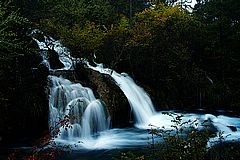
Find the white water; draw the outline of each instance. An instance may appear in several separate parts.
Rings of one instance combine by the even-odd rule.
[[[70,56],[70,54],[69,50],[60,43],[60,41],[54,40],[52,37],[44,35],[42,32],[36,29],[34,30],[33,30],[31,34],[34,41],[36,41],[41,51],[40,53],[43,59],[43,63],[50,69],[51,69],[50,66],[48,59],[47,51],[50,49],[55,51],[58,53],[60,62],[64,65],[64,68],[61,69],[66,70],[73,69],[74,62],[78,59],[76,59]],[[44,41],[41,41],[35,38],[34,39],[34,34],[42,35],[44,39]]]
[[[150,98],[146,92],[142,88],[135,84],[132,78],[125,73],[120,74],[108,68],[104,68],[102,64],[95,64],[98,66],[94,67],[87,63],[90,68],[104,74],[108,74],[113,78],[124,93],[133,109],[134,115],[136,120],[135,123],[135,127],[143,129],[148,129],[152,127],[160,129],[164,128],[170,130],[175,128],[171,126],[175,124],[172,122],[173,118],[172,117],[161,112],[156,112]],[[227,140],[240,139],[240,118],[236,118],[224,116],[223,115],[215,116],[211,114],[184,114],[184,117],[182,117],[182,122],[187,122],[188,120],[195,121],[199,125],[192,125],[196,128],[201,129],[204,127],[200,125],[207,121],[211,121],[211,122],[217,130],[223,132],[222,136]],[[237,132],[233,132],[228,126],[233,126],[237,128]],[[211,138],[209,142],[213,142],[218,140],[218,136],[214,138]],[[180,115],[179,113],[174,116]]]
[[[109,149],[143,145],[147,145],[149,136],[146,129],[155,126],[159,129],[163,129],[162,126],[166,129],[172,129],[173,122],[171,117],[160,112],[156,112],[150,98],[146,92],[134,82],[132,78],[125,73],[120,74],[110,69],[104,68],[103,65],[99,64],[95,67],[91,66],[86,60],[85,62],[88,66],[88,67],[101,73],[110,75],[126,96],[133,111],[135,119],[135,128],[123,129],[108,129],[110,120],[105,110],[100,101],[95,98],[91,89],[87,88],[78,83],[74,83],[60,77],[49,76],[51,83],[51,88],[49,104],[50,110],[49,121],[49,125],[55,128],[60,128],[60,135],[54,140],[61,145],[69,144],[75,148],[72,149]],[[183,122],[190,120],[198,122],[200,124],[207,120],[208,120],[220,131],[224,131],[223,136],[227,139],[225,140],[239,139],[240,135],[240,118],[235,118],[224,116],[216,116],[209,114],[185,114],[183,118]],[[46,55],[44,54],[48,48],[53,49],[58,53],[60,61],[66,66],[61,70],[73,69],[73,64],[79,59],[72,58],[66,48],[61,45],[59,41],[55,41],[53,38],[44,36],[44,42],[41,42],[34,38],[34,39],[38,44],[40,49],[42,50],[43,62],[46,66],[50,66]],[[71,128],[65,129],[66,128],[56,125],[60,122],[58,118],[63,119],[68,115],[74,115],[75,118],[70,121]],[[237,132],[233,132],[228,126],[233,126],[237,128]],[[210,139],[210,142],[215,141],[217,137]],[[197,127],[201,130],[201,126],[194,126]]]
[[[109,120],[105,110],[101,102],[95,98],[91,89],[83,86],[79,83],[75,84],[69,81],[60,77],[50,76],[49,75],[49,79],[51,84],[49,105],[50,107],[50,116],[49,114],[50,127],[53,129],[60,129],[60,135],[56,138],[59,140],[72,140],[77,138],[80,139],[91,139],[95,135],[102,131],[109,129]],[[70,125],[67,126],[61,122],[65,122]]]
[[[103,65],[99,64],[95,67],[92,66],[88,64],[89,68],[100,72],[101,73],[110,75],[115,81],[120,88],[124,93],[128,100],[130,105],[132,108],[134,114],[135,120],[135,126],[139,128],[146,128],[150,123],[150,118],[154,116],[156,113],[153,105],[151,100],[149,96],[144,90],[144,89],[138,86],[128,74],[124,73],[120,74],[114,71],[107,68],[103,68]]]

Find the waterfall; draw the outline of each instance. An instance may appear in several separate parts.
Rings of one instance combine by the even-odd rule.
[[[88,67],[101,73],[108,74],[112,77],[123,92],[127,98],[131,107],[132,108],[135,119],[135,126],[141,128],[146,127],[149,123],[149,119],[155,114],[155,110],[151,100],[148,94],[140,87],[136,84],[130,76],[125,73],[120,74],[110,69],[106,68],[104,68],[102,64],[99,64],[95,67],[91,66],[86,59],[81,61],[88,65]],[[62,44],[58,41],[54,40],[52,37],[48,36],[44,36],[44,41],[42,42],[36,39],[37,38],[32,38],[38,43],[40,50],[41,48],[41,54],[45,63],[49,66],[51,66],[50,65],[47,58],[46,52],[48,49],[52,49],[56,51],[57,52],[59,56],[59,60],[64,64],[64,70],[73,69],[73,65],[79,61],[79,59],[74,58],[70,56],[70,53],[66,47],[62,46]],[[43,35],[43,33],[38,30],[34,30],[31,34],[38,33],[39,33]]]
[[[49,76],[50,82],[51,80],[50,99],[49,103],[50,109],[50,114],[49,118],[51,129],[60,129],[60,137],[58,138],[64,139],[85,138],[90,138],[97,133],[101,131],[105,130],[109,128],[109,122],[107,117],[106,112],[101,102],[95,98],[91,89],[83,86],[79,83],[75,84],[66,79],[59,77],[53,76]]]
[[[138,86],[128,74],[124,73],[120,74],[110,69],[106,68],[104,68],[102,64],[97,64],[96,68],[92,66],[88,63],[87,64],[90,68],[99,72],[102,73],[110,75],[115,81],[117,85],[118,85],[125,95],[126,96],[133,111],[135,119],[135,126],[139,128],[146,128],[150,123],[149,121],[151,117],[153,117],[155,113],[155,110],[151,100],[149,96],[144,90],[144,89]]]
[[[49,96],[49,125],[51,131],[59,130],[58,135],[54,135],[56,141],[64,144],[69,144],[74,146],[81,141],[81,146],[90,149],[106,149],[128,146],[132,146],[147,145],[147,136],[148,134],[145,129],[150,127],[149,125],[160,127],[164,126],[165,129],[172,129],[173,122],[171,117],[161,112],[156,112],[149,96],[142,88],[138,86],[130,76],[125,73],[120,74],[108,68],[104,68],[102,64],[90,65],[87,60],[74,58],[70,56],[70,53],[67,48],[63,47],[61,43],[48,36],[43,36],[43,40],[41,41],[34,37],[34,34],[44,35],[43,33],[37,30],[33,30],[32,37],[37,43],[41,51],[40,53],[43,59],[42,64],[49,68],[52,72],[56,71],[52,69],[48,58],[48,49],[53,50],[58,54],[60,62],[65,66],[57,71],[71,70],[74,70],[74,65],[80,61],[85,64],[91,69],[100,72],[100,73],[110,75],[125,95],[127,98],[134,114],[136,128],[120,129],[109,129],[110,119],[105,109],[100,100],[96,99],[91,89],[83,86],[79,83],[74,83],[61,77],[53,76],[48,76],[49,80],[50,95]],[[190,119],[200,124],[205,121],[209,121],[219,131],[224,131],[223,135],[229,140],[234,139],[238,139],[240,134],[240,118],[232,118],[224,116],[216,116],[208,114],[185,114],[183,118],[183,122],[186,122]],[[218,137],[213,137],[209,141],[213,141]],[[235,132],[230,128],[234,128]]]
[[[82,139],[91,138],[100,132],[109,129],[109,125],[110,121],[106,111],[100,100],[96,99],[93,92],[90,88],[84,87],[79,83],[74,83],[68,80],[61,77],[52,76],[48,76],[50,84],[49,112],[49,123],[51,131],[59,130],[59,134],[57,137],[58,139],[67,140],[72,140],[77,138]],[[55,40],[51,37],[47,36],[43,36],[45,40],[41,41],[33,37],[33,38],[37,43],[41,51],[40,53],[43,59],[42,63],[51,70],[54,71],[54,70],[50,68],[50,65],[47,53],[48,49],[53,50],[58,54],[60,60],[65,67],[57,70],[71,70],[78,59],[71,57],[69,52],[67,48],[63,47],[60,42]],[[31,34],[39,34],[43,35],[43,33],[38,30],[33,30]]]
[[[40,50],[40,55],[41,55],[43,59],[42,63],[48,67],[50,69],[49,59],[49,55],[47,53],[48,50],[53,50],[58,53],[59,58],[60,62],[64,65],[64,69],[63,67],[62,70],[66,70],[73,69],[73,67],[74,63],[79,59],[76,59],[70,56],[70,52],[69,51],[66,47],[62,46],[61,42],[53,39],[52,37],[44,35],[44,33],[36,29],[32,31],[30,35],[31,35],[33,40],[38,44]],[[41,41],[34,37],[35,34],[43,36],[43,41]]]

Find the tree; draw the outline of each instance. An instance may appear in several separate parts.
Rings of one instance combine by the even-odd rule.
[[[8,6],[10,2],[0,2],[0,16],[1,14],[0,23],[0,57],[1,67],[2,67],[8,63],[11,60],[20,55],[16,52],[20,50],[21,50],[23,46],[23,42],[20,40],[18,31],[16,28],[21,25],[25,24],[28,21],[24,18],[19,16],[17,12],[9,10]]]
[[[203,48],[200,59],[202,68],[207,72],[211,74],[217,86],[213,87],[215,89],[211,91],[212,98],[214,94],[219,96],[227,105],[231,105],[236,106],[239,104],[239,100],[235,99],[233,95],[240,95],[234,88],[239,87],[239,74],[238,74],[240,66],[239,63],[240,57],[238,53],[239,49],[240,36],[239,31],[240,10],[239,9],[240,5],[240,1],[228,0],[202,0],[204,1],[199,1],[195,8],[194,13],[204,25],[204,32],[201,43],[204,44],[202,47]]]
[[[41,113],[37,111],[42,110],[43,99],[39,98],[46,96],[43,89],[44,83],[38,83],[37,78],[33,78],[32,66],[31,64],[38,59],[35,53],[36,53],[32,43],[31,42],[31,38],[27,36],[26,32],[30,24],[26,18],[21,17],[19,13],[13,8],[11,1],[1,1],[0,4],[0,73],[0,115],[1,119],[0,124],[0,131],[3,143],[11,143],[11,141],[21,137],[23,135],[25,136],[28,132],[29,124],[34,123],[34,119],[38,117],[36,113]],[[21,132],[18,128],[22,128]],[[38,64],[36,63],[37,66],[40,62],[38,60]],[[40,128],[43,126],[37,126]],[[19,133],[16,135],[16,131]]]

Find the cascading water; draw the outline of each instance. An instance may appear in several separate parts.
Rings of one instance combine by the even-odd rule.
[[[60,62],[64,65],[64,69],[63,67],[62,70],[66,70],[73,69],[74,62],[75,62],[78,60],[70,56],[70,53],[66,47],[62,46],[62,45],[59,41],[55,40],[51,37],[50,36],[46,36],[40,31],[36,29],[32,31],[31,35],[34,41],[36,41],[41,51],[40,50],[40,55],[41,55],[43,59],[43,63],[50,69],[49,58],[48,60],[49,55],[47,53],[48,49],[53,50],[58,53],[59,58]],[[43,36],[44,40],[42,41],[39,40],[33,37],[34,34],[38,34],[42,36]]]
[[[171,117],[160,112],[156,112],[149,96],[142,88],[135,84],[132,78],[125,73],[120,74],[110,69],[104,68],[102,64],[97,64],[96,67],[91,66],[87,61],[81,59],[88,67],[101,73],[110,75],[115,81],[127,98],[134,114],[136,128],[120,129],[108,129],[110,121],[105,110],[100,101],[95,98],[91,89],[84,87],[78,83],[73,83],[66,79],[54,76],[49,76],[50,84],[51,84],[49,106],[50,110],[49,123],[51,127],[60,129],[60,134],[54,141],[75,146],[77,142],[80,142],[80,148],[95,149],[101,149],[120,148],[132,146],[147,145],[148,134],[145,129],[150,128],[149,124],[160,127],[164,126],[167,129],[172,129],[173,122]],[[223,136],[227,136],[225,140],[238,139],[240,136],[240,118],[233,118],[225,116],[216,116],[209,114],[185,114],[183,118],[183,123],[191,119],[192,121],[196,120],[200,124],[205,121],[210,121],[218,131],[224,131]],[[55,50],[59,55],[59,59],[65,66],[60,70],[68,70],[73,69],[73,65],[80,60],[71,57],[69,51],[57,41],[50,37],[44,36],[44,40],[43,42],[33,38],[38,44],[43,58],[43,63],[51,70],[46,51],[49,49]],[[68,117],[73,117],[69,122],[71,127],[66,129],[62,126],[58,126],[62,119]],[[237,131],[233,132],[229,126],[234,126]],[[37,30],[34,30],[33,33],[42,33]],[[214,140],[214,137],[209,141]]]
[[[50,93],[50,103],[49,101],[50,109],[50,114],[49,119],[51,128],[55,129],[60,127],[60,134],[59,138],[62,139],[72,140],[76,138],[91,138],[95,134],[101,131],[105,130],[109,128],[109,122],[105,111],[103,106],[101,102],[95,98],[91,89],[84,87],[80,84],[75,84],[65,79],[53,76],[49,76],[50,82],[51,80],[52,85]],[[70,123],[70,126],[64,126],[57,126],[66,120],[68,118],[65,123]]]
[[[120,88],[124,93],[128,100],[131,107],[132,107],[135,119],[135,126],[139,128],[146,128],[150,123],[149,121],[151,117],[153,117],[156,113],[153,105],[151,100],[149,96],[142,88],[138,86],[128,74],[124,73],[120,74],[114,71],[107,68],[103,68],[103,64],[97,64],[96,68],[92,66],[87,63],[89,67],[101,73],[107,74],[111,76],[115,81]]]
[[[49,108],[50,106],[49,124],[51,129],[59,129],[59,135],[54,140],[57,144],[62,145],[66,144],[71,145],[73,149],[77,149],[82,148],[87,149],[118,148],[129,146],[146,144],[147,136],[141,131],[136,132],[136,131],[125,129],[113,129],[109,130],[110,119],[107,115],[107,113],[103,106],[101,102],[94,97],[92,90],[79,84],[75,84],[66,79],[59,77],[53,76],[49,76],[50,84],[50,93]],[[67,117],[66,123],[71,125],[67,126],[62,124]],[[133,137],[130,139],[128,138]]]
[[[96,134],[109,128],[109,118],[105,109],[100,100],[96,99],[93,92],[90,88],[84,87],[79,83],[73,83],[68,80],[61,77],[49,76],[50,85],[49,112],[50,112],[49,119],[50,128],[54,130],[59,129],[61,134],[57,138],[57,140],[64,140],[89,139],[96,135]],[[50,65],[48,60],[47,49],[55,50],[59,56],[59,60],[63,63],[64,67],[60,70],[68,70],[73,68],[72,65],[77,59],[72,58],[66,48],[62,46],[60,42],[55,40],[50,37],[44,36],[44,41],[42,42],[33,37],[33,39],[37,42],[40,49],[43,58],[43,62],[51,71]],[[42,34],[39,30],[34,30],[31,34],[38,33]]]
[[[156,112],[154,108],[151,100],[147,93],[140,87],[136,85],[132,78],[125,73],[120,74],[110,69],[103,67],[103,64],[99,64],[95,63],[96,67],[92,66],[87,62],[88,67],[101,73],[110,75],[121,89],[124,93],[128,100],[133,110],[136,121],[134,125],[138,128],[144,129],[151,128],[150,126],[154,126],[158,128],[163,127],[170,130],[173,129],[172,126],[173,124],[172,117],[168,115],[162,114],[162,112]],[[232,118],[225,116],[216,116],[209,114],[185,114],[183,118],[182,117],[182,122],[186,122],[190,120],[195,121],[199,124],[202,124],[207,121],[210,121],[218,131],[223,131],[222,136],[227,140],[239,139],[240,135],[240,118]],[[210,138],[209,142],[213,142],[217,140],[217,136],[213,138]],[[235,126],[237,131],[232,131],[229,126]],[[204,127],[198,126],[194,126],[200,129]],[[175,116],[180,115],[179,113]]]

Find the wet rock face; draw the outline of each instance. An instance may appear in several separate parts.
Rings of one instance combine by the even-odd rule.
[[[63,68],[64,67],[63,63],[61,63],[60,59],[59,61],[59,56],[57,52],[53,50],[49,49],[48,51],[50,66],[50,68],[55,69]]]
[[[233,126],[226,126],[229,128],[234,132],[238,131],[237,130],[237,127]]]
[[[66,71],[62,70],[54,71],[54,73],[50,72],[50,74],[57,76],[63,76],[63,78],[66,78],[76,83],[81,83],[84,87],[88,87],[92,89],[96,98],[101,100],[104,105],[106,106],[108,114],[111,116],[111,127],[125,127],[131,125],[130,122],[132,119],[130,120],[131,115],[130,111],[130,107],[127,99],[124,94],[121,90],[115,83],[113,79],[108,75],[105,75],[93,70],[87,68],[82,64],[78,64],[75,69],[75,70],[70,71]]]
[[[81,77],[80,82],[81,80],[81,84],[86,85],[92,89],[93,90],[96,97],[102,100],[107,109],[108,112],[111,117],[112,127],[122,127],[129,126],[130,116],[130,107],[127,99],[124,94],[121,90],[115,83],[113,79],[108,75],[100,74],[99,72],[88,69],[81,67],[83,68],[78,68],[75,73],[81,73],[81,75],[75,77]]]
[[[60,76],[71,81],[76,81],[77,78],[75,76],[76,74],[74,70],[50,70],[49,73],[49,75],[51,75],[55,76],[60,77]]]

